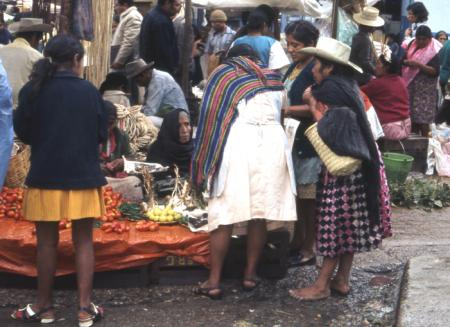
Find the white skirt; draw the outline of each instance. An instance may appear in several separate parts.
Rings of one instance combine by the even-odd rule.
[[[214,182],[213,192],[208,204],[208,230],[213,231],[221,225],[239,224],[234,227],[240,227],[241,233],[245,231],[246,224],[242,224],[254,219],[264,219],[269,221],[269,230],[284,226],[286,222],[297,220],[295,196],[295,182],[292,165],[291,152],[284,130],[277,120],[278,116],[274,114],[273,101],[268,94],[263,93],[266,97],[265,102],[273,106],[265,111],[261,102],[261,96],[252,106],[247,103],[245,108],[241,108],[240,115],[232,126],[225,146],[221,164],[216,178]],[[245,115],[241,113],[245,110]]]

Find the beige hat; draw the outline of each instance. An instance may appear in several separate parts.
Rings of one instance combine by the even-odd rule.
[[[213,22],[227,22],[227,17],[224,11],[217,9],[212,12],[210,16],[210,21]]]
[[[22,18],[20,21],[12,23],[9,27],[10,32],[13,34],[25,32],[38,32],[49,33],[51,32],[53,28],[52,26],[48,24],[44,24],[43,19],[39,18]]]
[[[362,12],[353,14],[353,18],[358,24],[366,26],[375,27],[379,27],[384,25],[385,24],[384,20],[380,17],[379,16],[379,10],[376,8],[367,6],[363,8]]]
[[[142,59],[138,59],[126,64],[125,69],[125,73],[128,78],[133,78],[137,76],[143,72],[150,69],[154,67],[154,62],[152,62],[148,64]]]
[[[349,46],[337,40],[331,38],[325,37],[320,37],[316,47],[308,47],[301,50],[300,49],[300,53],[304,53],[313,55],[317,57],[348,66],[352,67],[355,70],[361,73],[364,71],[360,67],[349,61],[351,49]]]

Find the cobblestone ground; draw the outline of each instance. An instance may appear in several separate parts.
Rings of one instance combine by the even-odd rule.
[[[172,326],[230,326],[234,327],[277,326],[394,326],[399,291],[404,265],[409,258],[419,255],[448,255],[450,248],[450,209],[428,213],[418,210],[394,209],[393,223],[395,235],[384,243],[383,248],[367,254],[357,256],[352,274],[352,293],[346,298],[334,297],[321,301],[309,303],[303,303],[289,297],[287,292],[290,288],[306,286],[312,282],[317,275],[316,267],[290,269],[288,274],[284,279],[276,281],[265,280],[259,288],[251,293],[242,293],[239,289],[239,282],[231,280],[225,282],[226,295],[223,301],[212,301],[208,299],[191,296],[192,284],[177,286],[152,286],[147,288],[105,289],[95,290],[94,300],[106,308],[107,318],[97,326]],[[0,289],[0,326],[21,326],[22,324],[7,319],[9,314],[17,305],[32,302],[35,292],[32,290]],[[75,326],[76,310],[76,291],[60,290],[55,295],[58,320],[55,326]]]

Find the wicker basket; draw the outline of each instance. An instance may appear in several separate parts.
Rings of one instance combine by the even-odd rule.
[[[30,146],[23,145],[17,153],[11,157],[7,173],[5,180],[5,186],[13,188],[19,187],[23,187],[26,178],[30,167]]]
[[[350,175],[354,172],[361,167],[361,160],[346,156],[340,156],[334,153],[323,141],[320,137],[318,133],[317,126],[317,122],[315,124],[309,127],[305,132],[306,137],[308,138],[311,143],[328,170],[333,176],[346,176]]]

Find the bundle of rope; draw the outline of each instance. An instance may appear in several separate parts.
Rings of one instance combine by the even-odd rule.
[[[138,160],[145,160],[148,148],[156,139],[159,131],[153,124],[141,111],[141,106],[126,107],[118,104],[116,104],[118,121],[117,122],[119,128],[128,134],[130,145],[132,151],[132,155]]]

